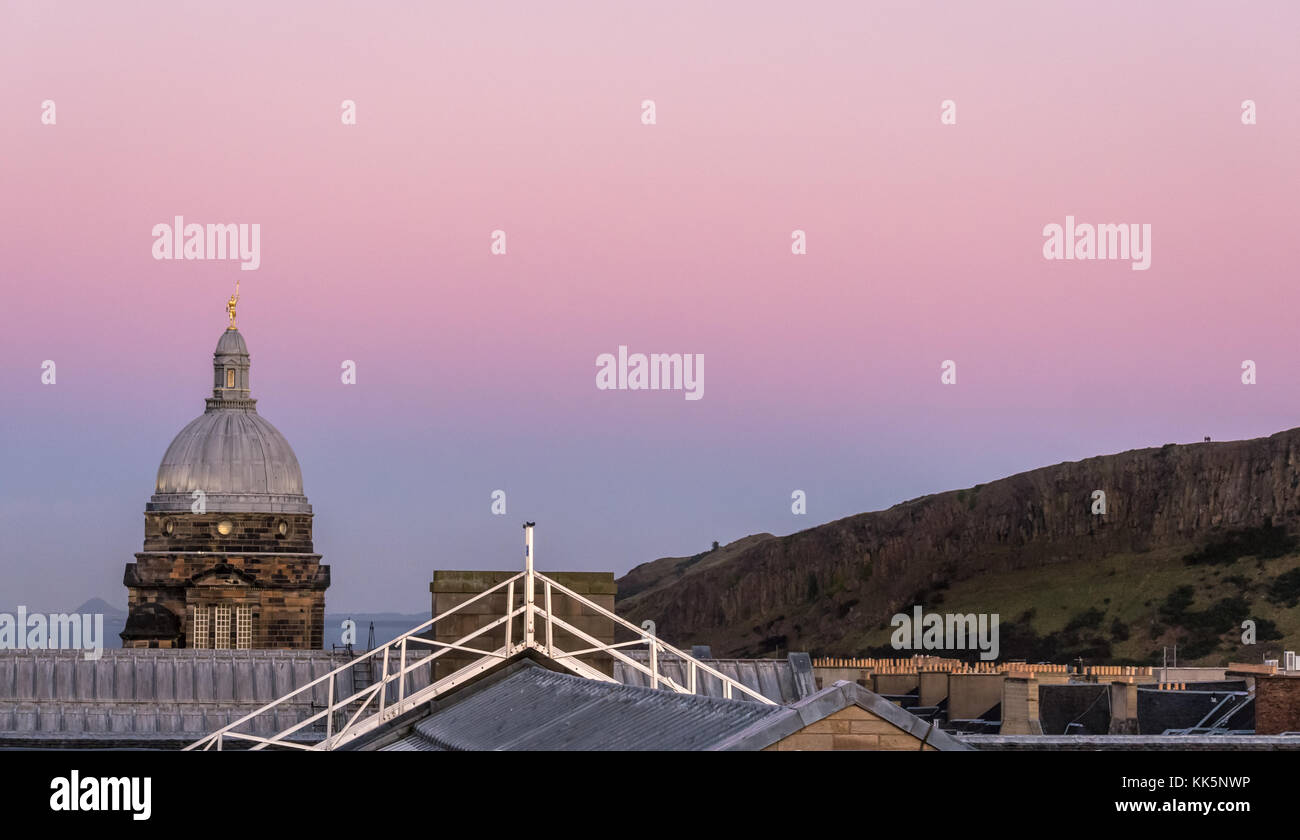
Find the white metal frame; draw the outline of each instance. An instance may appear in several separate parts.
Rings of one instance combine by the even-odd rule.
[[[737,692],[768,706],[775,702],[535,570],[533,546],[533,522],[525,523],[525,570],[419,625],[408,632],[183,748],[221,751],[227,739],[252,742],[254,751],[270,746],[309,750],[329,750],[338,748],[531,648],[576,674],[590,679],[612,682],[616,680],[577,658],[587,654],[606,653],[649,677],[650,686],[688,694],[698,693],[701,673],[721,681],[723,697],[734,698]],[[507,594],[504,614],[451,644],[415,635],[504,588]],[[630,642],[607,644],[558,617],[551,607],[556,596],[566,597],[632,632],[637,638]],[[269,738],[235,730],[253,719],[287,705],[305,706],[320,685],[327,686],[327,706]],[[479,658],[428,686],[408,692],[407,675],[451,650],[476,654]],[[344,698],[335,698],[336,677],[351,668],[382,663],[380,680]],[[686,686],[659,672],[659,657],[666,653],[681,660],[687,672]],[[505,624],[505,645],[489,651],[469,645],[474,639]],[[294,734],[325,718],[325,739],[311,743],[289,740]],[[554,632],[558,627],[591,646],[566,652],[554,644]],[[645,644],[649,649],[648,665],[625,655],[618,649]],[[343,727],[335,731],[335,718],[356,706]],[[523,638],[517,641],[512,638],[516,618],[522,616]],[[411,646],[427,646],[428,656],[407,657]],[[521,607],[514,607],[516,583],[523,587]],[[538,606],[536,596],[540,583],[543,606]],[[539,635],[538,619],[545,623]]]

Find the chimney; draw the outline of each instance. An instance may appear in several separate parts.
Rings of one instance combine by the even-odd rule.
[[[525,525],[525,557],[521,569],[497,571],[435,570],[431,584],[432,616],[437,616],[480,595],[523,571],[525,575],[514,582],[512,594],[507,585],[435,624],[428,633],[438,642],[454,643],[505,616],[508,593],[513,597],[512,609],[524,607],[528,596],[527,573],[530,568],[612,613],[617,589],[613,572],[554,572],[533,566],[532,522]],[[614,644],[614,622],[609,618],[553,588],[550,605],[555,616],[606,645]],[[494,651],[505,645],[508,629],[511,645],[522,643],[529,636],[525,612],[460,645],[482,651]],[[479,655],[468,651],[448,650],[435,661],[434,680],[439,679],[478,659]],[[597,647],[592,642],[557,626],[553,628],[552,643],[558,650],[577,651]],[[608,653],[582,655],[579,660],[613,676],[613,658]],[[533,578],[533,603],[540,612],[546,610],[546,584],[539,578]],[[533,637],[541,645],[546,645],[546,621],[539,611],[532,628]]]
[[[1262,675],[1255,677],[1255,712],[1256,726],[1255,731],[1257,735],[1272,735],[1288,732],[1300,731],[1300,676],[1279,674],[1270,676]]]
[[[1000,735],[1043,735],[1039,713],[1038,684],[1034,672],[1025,672],[1008,672],[1002,683],[1002,716]]]

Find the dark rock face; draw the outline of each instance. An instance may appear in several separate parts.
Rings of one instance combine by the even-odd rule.
[[[1141,449],[1042,468],[967,489],[926,496],[880,511],[861,514],[779,538],[765,535],[723,548],[716,562],[705,559],[682,568],[682,560],[663,559],[636,568],[618,583],[636,582],[618,603],[619,612],[634,623],[653,618],[664,638],[684,643],[709,642],[718,655],[751,655],[794,648],[840,654],[850,609],[856,628],[886,621],[918,592],[985,573],[1039,568],[1058,563],[1195,543],[1231,529],[1278,525],[1293,529],[1300,515],[1300,428],[1266,438]],[[1106,514],[1093,514],[1094,492],[1105,492]]]

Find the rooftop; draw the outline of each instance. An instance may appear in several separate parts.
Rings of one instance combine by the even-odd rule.
[[[551,670],[525,658],[486,679],[433,704],[428,715],[410,727],[410,734],[379,748],[389,750],[714,750],[755,724],[776,720],[787,712],[783,707],[604,682]]]

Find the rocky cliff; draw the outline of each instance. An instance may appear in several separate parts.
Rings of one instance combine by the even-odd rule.
[[[1300,517],[1300,428],[1259,439],[1141,449],[1042,468],[970,488],[921,497],[884,510],[856,515],[786,536],[756,535],[711,552],[686,558],[665,558],[635,568],[620,580],[619,612],[635,622],[653,618],[663,636],[678,643],[710,642],[716,655],[759,655],[779,649],[801,649],[831,655],[852,655],[843,644],[862,627],[878,625],[928,592],[988,575],[1022,572],[1030,586],[1057,565],[1171,548],[1192,551],[1221,535],[1274,524],[1292,530]],[[1094,513],[1094,490],[1105,492],[1105,514]]]

